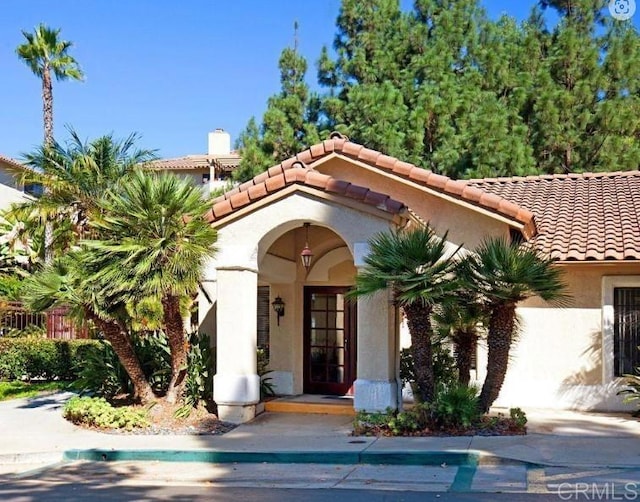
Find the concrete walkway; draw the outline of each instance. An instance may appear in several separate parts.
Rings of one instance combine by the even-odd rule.
[[[61,407],[70,394],[61,393],[39,398],[0,402],[0,476],[18,476],[22,481],[50,476],[82,482],[90,471],[108,471],[125,483],[118,471],[137,473],[137,482],[217,482],[231,485],[297,487],[360,487],[433,491],[521,491],[548,492],[580,483],[619,483],[621,487],[636,481],[640,491],[640,423],[628,415],[584,413],[544,410],[526,410],[529,421],[529,435],[506,437],[383,438],[350,436],[352,418],[343,416],[280,414],[266,413],[222,436],[173,435],[157,436],[108,434],[84,430],[69,423],[61,417]],[[244,452],[267,453],[305,452],[320,459],[329,453],[396,454],[403,456],[428,452],[464,452],[480,455],[480,461],[474,466],[440,465],[346,465],[340,463],[296,464],[219,464],[159,462],[61,462],[64,451],[77,450],[192,452]],[[55,463],[45,473],[32,470]]]

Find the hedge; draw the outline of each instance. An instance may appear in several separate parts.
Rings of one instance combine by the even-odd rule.
[[[99,341],[80,339],[66,340],[50,339],[31,337],[21,338],[0,338],[0,380],[29,380],[36,379],[73,381],[77,379],[81,363],[85,358],[87,351],[98,345]]]

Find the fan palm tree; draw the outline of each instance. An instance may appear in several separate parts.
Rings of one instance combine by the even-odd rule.
[[[479,338],[478,328],[480,324],[485,322],[486,311],[476,296],[468,290],[462,290],[457,292],[450,302],[446,302],[437,309],[433,316],[434,320],[441,330],[453,344],[459,383],[466,386],[470,384],[470,376],[474,352]]]
[[[488,352],[487,374],[479,399],[479,406],[482,412],[486,413],[497,398],[502,387],[507,372],[510,349],[517,330],[516,306],[520,302],[532,296],[538,296],[547,301],[562,304],[568,299],[560,270],[554,267],[552,260],[541,258],[534,249],[508,242],[502,238],[493,238],[485,241],[471,254],[462,261],[459,269],[465,283],[476,291],[484,300],[488,309],[489,321],[487,338]]]
[[[70,141],[64,146],[55,142],[50,147],[44,146],[25,156],[26,164],[33,169],[24,172],[21,181],[26,184],[34,183],[42,185],[45,189],[42,197],[17,205],[12,212],[20,219],[50,222],[53,224],[53,238],[47,248],[59,252],[67,249],[83,236],[92,213],[95,209],[97,200],[110,188],[125,181],[128,175],[142,164],[154,158],[153,151],[135,148],[135,143],[138,137],[135,133],[122,140],[117,140],[111,135],[105,135],[89,142],[83,142],[75,131],[70,129]]]
[[[75,80],[82,80],[84,76],[77,62],[68,52],[72,46],[72,42],[59,39],[60,30],[52,29],[41,23],[35,28],[33,33],[21,31],[27,41],[17,47],[16,52],[18,56],[42,82],[43,117],[44,127],[44,145],[52,145],[54,141],[53,128],[53,94],[52,73],[58,81],[70,79]]]
[[[22,299],[31,310],[41,312],[57,306],[69,307],[69,315],[76,319],[78,323],[89,320],[96,326],[106,340],[110,343],[130,378],[134,389],[134,398],[144,403],[154,400],[155,396],[144,374],[142,367],[129,338],[127,328],[131,323],[125,304],[116,297],[109,294],[109,287],[97,277],[94,260],[86,250],[76,250],[57,260],[26,280],[22,290]]]
[[[369,240],[370,251],[365,260],[365,267],[357,274],[355,287],[352,293],[355,297],[370,295],[387,288],[391,290],[395,303],[402,308],[406,317],[411,337],[411,346],[415,375],[420,399],[427,402],[432,400],[435,388],[432,345],[433,329],[430,318],[434,306],[448,297],[457,287],[452,273],[454,265],[453,256],[458,252],[446,253],[446,234],[441,240],[428,226],[420,226],[413,229],[379,233]]]
[[[141,300],[156,299],[162,304],[163,326],[167,335],[172,357],[172,374],[166,397],[168,402],[174,403],[180,395],[186,373],[187,345],[181,305],[189,303],[196,294],[204,262],[215,253],[216,231],[202,218],[209,206],[198,187],[186,180],[167,174],[158,176],[148,172],[137,171],[117,190],[111,190],[97,202],[102,217],[90,223],[99,235],[97,239],[85,243],[92,256],[97,272],[95,276],[98,282],[109,284],[110,294],[127,304],[136,304]]]

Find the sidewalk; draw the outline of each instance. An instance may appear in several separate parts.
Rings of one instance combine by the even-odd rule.
[[[548,410],[527,410],[529,433],[525,436],[490,437],[402,438],[351,437],[351,417],[326,415],[266,414],[221,436],[193,435],[158,435],[154,436],[110,434],[84,430],[64,420],[61,415],[61,407],[71,394],[59,393],[41,398],[0,402],[0,463],[20,461],[34,455],[43,454],[59,458],[64,451],[74,449],[139,449],[178,450],[255,451],[259,452],[282,451],[326,452],[331,451],[357,452],[362,451],[404,451],[408,452],[453,450],[460,451],[474,450],[497,457],[535,463],[565,466],[603,466],[640,467],[640,422],[629,415],[588,413]]]
[[[240,477],[246,481],[249,471],[259,478],[281,481],[280,486],[299,486],[314,479],[327,483],[357,485],[384,481],[402,487],[420,471],[421,489],[412,481],[412,488],[430,491],[460,488],[479,490],[499,486],[499,490],[528,490],[542,484],[547,491],[555,479],[612,479],[624,473],[623,479],[640,480],[640,423],[628,415],[598,414],[545,410],[526,410],[529,418],[529,434],[525,436],[497,437],[399,438],[352,437],[350,417],[326,415],[266,414],[221,436],[174,435],[156,436],[109,434],[84,430],[69,423],[61,417],[61,405],[71,395],[62,393],[35,399],[0,402],[0,474],[17,473],[62,460],[64,451],[95,449],[138,453],[151,451],[149,460],[167,460],[177,452],[276,453],[306,453],[325,465],[310,464],[284,469],[268,464],[248,469],[237,463],[233,467],[192,462],[183,465],[173,462],[136,462],[137,473],[154,466],[153,480],[158,476],[166,480],[172,475],[181,481],[210,479],[216,469],[226,473],[225,483]],[[349,455],[385,455],[405,458],[413,454],[425,455],[434,452],[467,453],[481,459],[470,469],[446,465],[373,465],[363,464],[347,466],[347,462],[331,462],[327,454]],[[125,469],[126,462],[93,463],[89,469]],[[69,477],[74,463],[60,467]],[[287,473],[286,478],[278,478],[275,472]],[[84,462],[81,472],[86,476],[88,467]]]

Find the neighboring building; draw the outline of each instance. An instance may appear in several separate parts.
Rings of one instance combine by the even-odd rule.
[[[241,422],[253,418],[260,397],[255,355],[262,318],[267,314],[271,378],[279,394],[354,394],[354,409],[373,411],[402,407],[401,383],[399,379],[400,317],[387,292],[349,304],[344,295],[351,286],[368,250],[367,241],[378,232],[426,222],[441,236],[447,233],[450,248],[472,249],[488,236],[527,241],[556,260],[563,272],[573,301],[567,308],[555,308],[536,298],[523,303],[518,310],[522,323],[506,381],[496,405],[612,410],[623,406],[616,393],[620,375],[640,365],[637,347],[640,343],[640,172],[455,181],[364,147],[335,134],[330,139],[313,146],[216,199],[207,218],[218,231],[218,253],[205,269],[199,301],[200,329],[215,336],[217,348],[217,373],[214,378],[215,397],[221,419]],[[486,364],[486,349],[479,347],[476,379],[482,383]],[[300,262],[301,251],[313,255],[308,271]]]
[[[239,165],[240,157],[237,152],[231,150],[231,139],[229,133],[220,128],[208,134],[208,154],[189,155],[182,157],[163,159],[152,162],[146,166],[150,169],[165,172],[170,172],[182,177],[191,178],[195,184],[203,186],[207,194],[221,188],[227,187],[231,180],[231,173]]]
[[[27,167],[13,159],[0,154],[0,210],[6,210],[11,204],[24,201],[27,197],[25,194],[25,187],[21,184],[19,179],[21,175]]]

